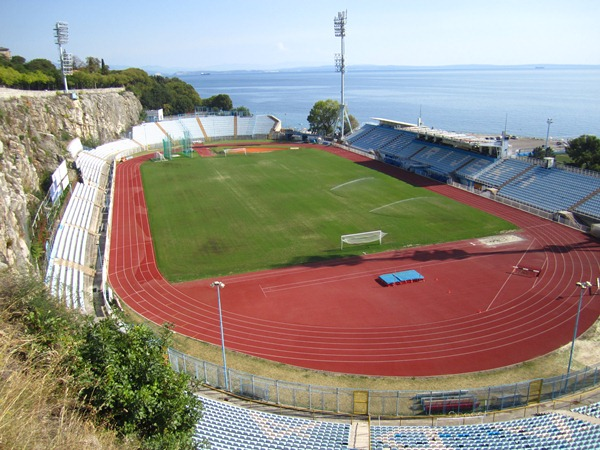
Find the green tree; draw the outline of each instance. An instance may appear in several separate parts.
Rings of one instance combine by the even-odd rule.
[[[21,73],[11,67],[0,66],[0,85],[4,85],[10,87],[17,86],[21,79]]]
[[[310,131],[327,136],[333,136],[336,123],[339,117],[340,109],[340,104],[338,101],[331,99],[317,101],[312,108],[307,118],[308,124],[309,122]],[[351,124],[353,129],[358,128],[358,122],[354,116],[349,115],[344,124],[344,134],[347,134],[350,130],[350,126]]]
[[[229,95],[225,94],[218,94],[209,98],[202,100],[202,106],[209,108],[215,111],[231,111],[233,108],[233,103]]]
[[[236,113],[239,116],[243,116],[241,117],[247,116],[251,116],[251,112],[248,107],[242,106],[238,106],[240,107],[233,108],[232,111]]]
[[[94,57],[88,56],[86,59],[86,67],[85,67],[88,72],[93,73],[99,72],[101,67],[101,63],[99,59]]]
[[[582,135],[580,137],[570,140],[565,150],[571,159],[574,165],[582,168],[599,171],[600,169],[600,137],[589,135]]]
[[[335,130],[334,129],[337,118],[339,117],[340,105],[336,100],[329,99],[327,100],[318,100],[313,106],[307,118],[308,124],[309,122],[310,131],[327,136],[332,136]]]
[[[537,159],[543,159],[546,157],[555,157],[555,153],[553,149],[550,147],[546,148],[542,146],[540,146],[535,148],[532,152],[531,157]]]
[[[165,112],[170,115],[173,114],[180,114],[194,112],[196,106],[201,105],[201,100],[199,95],[195,89],[189,84],[177,78],[166,78],[164,84],[166,92],[169,98],[169,103],[172,110],[168,112],[165,107]]]
[[[100,71],[102,75],[108,75],[110,71],[109,66],[105,64],[105,62],[103,58],[101,61],[101,66]]]
[[[87,329],[80,351],[82,362],[78,379],[85,381],[81,393],[84,399],[94,407],[100,417],[106,418],[124,435],[134,434],[145,441],[147,448],[193,448],[193,432],[201,414],[201,402],[188,389],[188,375],[174,372],[166,359],[166,350],[170,342],[170,331],[166,326],[158,337],[147,325],[124,326],[114,319],[105,319],[92,324]]]

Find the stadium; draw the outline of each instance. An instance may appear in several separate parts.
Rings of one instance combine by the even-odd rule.
[[[594,226],[600,219],[600,177],[596,174],[508,155],[506,141],[492,142],[385,119],[361,127],[338,145],[280,145],[280,151],[253,154],[252,147],[280,133],[280,122],[273,116],[196,116],[139,125],[132,130],[131,137],[76,155],[82,181],[73,190],[50,252],[46,281],[55,295],[72,307],[91,313],[93,290],[100,291],[107,311],[123,303],[154,324],[173,323],[177,333],[220,346],[224,336],[228,349],[277,362],[323,371],[369,375],[418,377],[483,371],[531,360],[570,343],[576,337],[592,326],[600,314],[597,298],[599,255]],[[552,401],[595,387],[600,379],[597,366],[550,379],[528,380],[514,385],[443,392],[381,392],[285,384],[285,380],[267,380],[171,351],[171,364],[211,386],[228,389],[226,395],[259,400],[262,404],[363,417],[433,417],[439,414],[470,414],[458,427],[439,422],[409,426],[317,421],[243,408],[207,398],[198,434],[220,448],[482,448],[583,448],[591,448],[600,437],[598,403],[519,420],[488,422],[490,412]],[[256,165],[278,154],[295,156],[300,171],[299,159],[317,158],[318,164],[348,165],[351,175],[329,182],[325,195],[341,202],[371,187],[377,195],[368,199],[368,216],[386,225],[366,243],[347,239],[378,228],[354,228],[345,233],[334,227],[322,254],[297,255],[296,264],[276,262],[267,267],[204,273],[205,278],[168,281],[160,270],[142,175],[144,164],[159,172],[192,163],[209,167],[227,181],[226,164]],[[432,204],[434,217],[448,208],[443,198],[507,222],[496,226],[497,233],[473,232],[467,237],[424,242],[409,234],[405,219]],[[378,180],[393,180],[393,193],[403,184],[420,191],[411,197],[394,199]],[[217,279],[225,285],[222,314],[211,285]],[[226,140],[242,151],[217,153],[212,146]],[[471,212],[451,209],[450,217],[468,218]],[[467,227],[467,220],[451,223],[459,231]],[[277,160],[281,171],[290,169],[285,160]],[[357,435],[366,434],[368,443],[359,445]],[[100,248],[99,264],[90,267]],[[452,234],[443,228],[433,234]],[[436,221],[427,215],[425,225]]]

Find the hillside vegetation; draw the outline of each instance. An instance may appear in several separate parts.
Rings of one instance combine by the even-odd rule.
[[[235,108],[228,94],[221,94],[202,100],[193,86],[175,77],[167,77],[159,75],[150,75],[141,69],[133,68],[122,70],[111,70],[103,61],[89,56],[85,63],[79,60],[72,75],[67,76],[67,81],[70,88],[77,89],[124,87],[135,94],[145,109],[163,109],[166,116],[193,112],[198,108],[219,111],[224,110],[229,111],[234,110],[241,114],[249,114],[248,108],[242,107]],[[0,55],[0,86],[19,89],[36,90],[63,90],[63,81],[61,72],[51,61],[44,59],[35,59],[28,61],[19,56],[13,56],[10,60]]]
[[[173,372],[164,355],[170,340],[170,331],[165,327],[157,335],[144,325],[129,325],[117,319],[94,320],[66,309],[49,296],[43,284],[30,277],[15,276],[5,272],[0,275],[0,449],[35,448],[53,449],[76,448],[107,448],[188,449],[195,448],[192,436],[201,413],[199,400],[191,392],[188,376]]]

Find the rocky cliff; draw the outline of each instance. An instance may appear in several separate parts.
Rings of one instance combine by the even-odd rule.
[[[74,99],[69,96],[52,92],[34,92],[0,89],[0,270],[9,267],[27,267],[30,263],[29,251],[30,241],[30,221],[46,193],[43,184],[47,188],[47,181],[64,158],[71,167],[72,157],[66,150],[67,143],[78,136],[84,144],[93,146],[121,138],[133,124],[138,123],[142,106],[132,93],[117,89],[77,91],[78,98]]]

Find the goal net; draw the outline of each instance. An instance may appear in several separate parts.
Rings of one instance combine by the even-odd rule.
[[[379,241],[380,245],[382,242],[382,238],[387,234],[381,230],[377,230],[373,231],[351,234],[341,235],[341,249],[343,249],[344,244],[362,244]]]
[[[247,156],[247,149],[244,147],[240,148],[238,148],[224,149],[224,151],[225,156],[226,156],[230,154],[234,155],[237,154],[242,154],[246,156]]]

